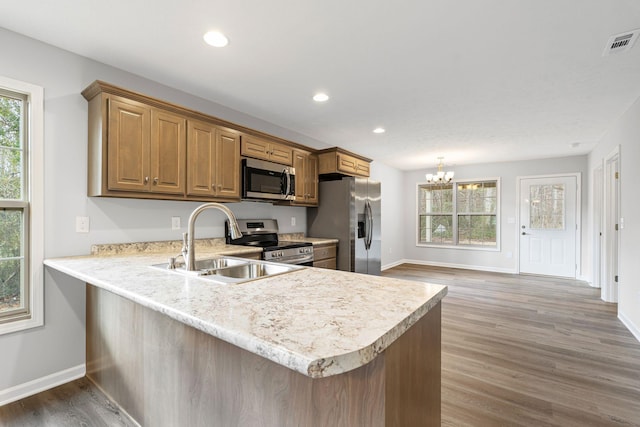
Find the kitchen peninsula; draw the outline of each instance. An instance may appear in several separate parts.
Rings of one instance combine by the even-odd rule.
[[[288,273],[237,284],[219,284],[196,277],[187,277],[149,267],[167,260],[168,252],[84,256],[46,260],[45,265],[87,283],[87,375],[141,425],[300,426],[423,426],[440,424],[440,300],[447,294],[444,286],[306,267]],[[198,251],[198,259],[219,255],[251,256],[255,248],[222,245]]]

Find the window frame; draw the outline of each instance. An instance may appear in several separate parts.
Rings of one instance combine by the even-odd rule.
[[[423,187],[433,185],[426,182],[418,182],[416,185],[416,201],[415,214],[416,222],[415,226],[416,242],[416,247],[452,249],[499,252],[501,244],[501,222],[500,218],[501,214],[501,181],[500,177],[484,177],[486,178],[468,179],[455,179],[446,184],[453,184],[453,198],[452,202],[453,206],[452,219],[452,228],[454,243],[446,244],[420,241],[420,188]],[[474,245],[462,244],[458,243],[458,217],[466,213],[458,213],[457,201],[458,185],[477,184],[487,182],[496,182],[496,246]]]
[[[12,207],[22,209],[25,217],[24,244],[23,252],[25,259],[25,289],[27,314],[18,312],[13,316],[3,317],[0,323],[0,335],[8,334],[44,325],[44,276],[43,272],[44,246],[44,91],[43,87],[2,76],[0,76],[0,89],[10,92],[26,96],[25,115],[27,121],[25,134],[23,166],[26,179],[26,186],[23,190],[23,200],[5,201],[1,205],[8,208]]]

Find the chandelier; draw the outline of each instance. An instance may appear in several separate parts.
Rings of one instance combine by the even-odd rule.
[[[454,171],[449,171],[445,172],[443,169],[443,157],[438,157],[439,162],[438,165],[438,169],[435,174],[427,173],[425,176],[428,184],[448,183],[453,179],[454,175]]]

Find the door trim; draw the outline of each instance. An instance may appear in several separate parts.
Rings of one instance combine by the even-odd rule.
[[[521,181],[525,179],[553,178],[562,177],[572,177],[576,178],[576,222],[575,251],[576,268],[575,279],[582,277],[582,253],[581,249],[582,233],[582,208],[581,193],[582,185],[581,180],[582,172],[568,173],[536,175],[516,176],[516,215],[518,226],[520,222],[520,199],[520,193]],[[517,262],[516,269],[517,274],[520,274],[520,251],[521,237],[519,226],[515,231],[517,235],[516,248],[516,258]]]
[[[620,233],[616,236],[613,230],[614,224],[618,223],[620,215],[620,198],[621,174],[617,182],[611,180],[610,167],[615,162],[617,166],[617,172],[620,173],[621,169],[621,158],[620,147],[618,144],[604,159],[604,185],[603,200],[604,204],[603,215],[603,235],[601,257],[602,255],[601,274],[601,299],[607,302],[618,303],[618,291],[619,283],[612,282],[611,278],[619,273]],[[612,218],[612,196],[614,197],[615,209],[616,218]],[[614,186],[614,194],[611,193]],[[615,239],[615,244],[611,241]]]
[[[601,288],[603,239],[604,239],[603,221],[604,185],[604,171],[603,164],[601,163],[594,168],[593,173],[592,194],[593,200],[592,204],[593,208],[593,215],[592,226],[593,234],[592,236],[593,268],[591,272],[592,277],[590,283],[592,287]]]

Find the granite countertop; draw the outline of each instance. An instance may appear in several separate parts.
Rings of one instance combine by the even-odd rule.
[[[330,238],[322,238],[304,237],[300,238],[289,239],[295,241],[300,241],[312,243],[314,246],[317,245],[332,244],[336,244],[340,241],[338,239]]]
[[[114,293],[237,346],[313,378],[325,377],[346,372],[364,365],[372,360],[437,304],[448,293],[445,286],[308,267],[279,275],[237,284],[220,284],[196,277],[186,277],[177,273],[153,269],[151,265],[165,262],[174,252],[139,252],[135,254],[95,255],[44,260],[48,267]],[[197,258],[232,253],[251,253],[248,248],[221,244],[197,251]]]

